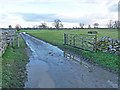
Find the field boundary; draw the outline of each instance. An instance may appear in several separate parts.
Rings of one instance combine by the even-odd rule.
[[[64,45],[67,45],[77,48],[90,51],[94,51],[94,53],[97,49],[96,42],[97,44],[97,35],[95,34],[87,34],[89,35],[85,34],[72,34],[64,33]]]
[[[16,40],[16,30],[13,29],[5,30],[0,29],[0,57],[3,55],[8,45],[13,46],[13,41]]]
[[[76,34],[64,33],[64,45],[72,46],[72,47],[80,49],[94,52],[99,51],[111,53],[116,55],[120,54],[119,51],[120,53],[120,48],[119,43],[120,45],[120,40],[116,39],[113,39],[108,36],[105,36],[100,39],[99,40],[97,34]]]

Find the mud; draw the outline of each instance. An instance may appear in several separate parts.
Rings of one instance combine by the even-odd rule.
[[[27,69],[27,80],[25,84],[25,89],[26,87],[29,88],[117,88],[118,86],[118,78],[117,74],[112,73],[103,69],[100,67],[88,63],[80,58],[80,56],[76,55],[66,51],[63,51],[55,46],[52,45],[41,40],[35,38],[27,34],[22,34],[22,36],[24,39],[27,45],[31,50],[31,54],[29,54],[29,62],[26,67]]]

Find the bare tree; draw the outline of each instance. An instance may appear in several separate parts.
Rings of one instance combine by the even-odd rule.
[[[12,26],[11,25],[7,26],[10,28],[8,29],[12,29]]]
[[[40,25],[36,26],[40,29],[42,28],[42,25]]]
[[[120,28],[120,21],[118,20],[119,21],[114,21],[113,27],[116,28]]]
[[[61,23],[60,22],[60,27],[63,28],[63,24]]]
[[[91,25],[88,25],[89,30],[91,27]]]
[[[97,23],[92,24],[94,25],[94,28],[98,28],[99,24]]]
[[[41,27],[43,28],[47,28],[47,24],[44,22],[45,23],[41,23]]]
[[[38,28],[41,29],[41,28],[46,29],[48,27],[46,23],[44,22],[45,23],[41,23],[41,25],[38,25]]]
[[[63,27],[63,25],[60,19],[56,19],[55,18],[54,23],[55,28],[59,30],[59,29]]]
[[[107,25],[107,26],[109,29],[113,28],[113,21],[111,20],[110,19]]]
[[[118,27],[120,30],[120,20],[118,20]]]
[[[113,21],[111,19],[107,25],[109,29],[110,27],[110,29],[113,28],[120,28],[120,21],[119,20],[117,21]]]
[[[18,32],[21,28],[21,27],[18,23],[15,27]]]
[[[85,24],[81,23],[79,24],[82,29],[83,29],[84,25]]]
[[[118,21],[114,21],[113,27],[116,28],[118,28]]]

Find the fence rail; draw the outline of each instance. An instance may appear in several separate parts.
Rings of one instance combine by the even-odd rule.
[[[13,44],[14,39],[15,41],[16,35],[16,30],[11,29],[13,30],[4,30],[0,29],[0,58],[2,56],[5,51],[5,50],[9,43],[10,46],[14,45]]]
[[[97,41],[97,35],[95,34],[90,34],[86,35],[82,34],[72,34],[64,33],[64,45],[68,45],[73,47],[82,49],[92,51],[96,51],[97,47],[96,45]]]

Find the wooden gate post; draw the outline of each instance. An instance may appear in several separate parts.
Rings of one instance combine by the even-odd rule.
[[[82,46],[83,49],[83,42],[84,44],[83,38],[82,36],[81,40]]]
[[[66,34],[66,43],[68,46],[68,34]]]
[[[94,50],[96,53],[97,49],[97,35],[95,35],[94,42],[95,42],[94,45]]]
[[[19,40],[19,34],[17,32],[17,46],[20,47]]]
[[[73,46],[75,46],[76,39],[75,38],[76,36],[74,34],[73,39]]]
[[[9,39],[10,41],[9,42],[11,47],[12,45],[12,39],[9,35]]]
[[[66,34],[64,32],[64,45],[66,45]]]

